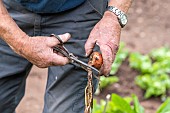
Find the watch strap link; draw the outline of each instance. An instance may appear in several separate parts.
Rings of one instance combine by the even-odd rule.
[[[122,28],[126,25],[128,20],[127,21],[127,17],[125,13],[116,7],[114,6],[109,6],[108,5],[107,10],[110,11],[116,15]]]
[[[114,6],[108,6],[107,10],[111,11],[112,12],[119,18],[121,18],[121,15],[124,15],[125,13],[116,7]]]

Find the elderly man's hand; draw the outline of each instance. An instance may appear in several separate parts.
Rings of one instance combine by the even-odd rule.
[[[68,58],[62,56],[54,52],[52,48],[60,43],[55,37],[48,37],[42,36],[30,37],[26,36],[25,39],[21,40],[20,45],[19,43],[17,47],[14,48],[13,46],[12,48],[15,52],[24,57],[32,63],[37,66],[43,68],[50,66],[60,65],[64,65],[68,63],[69,62]],[[69,33],[65,33],[67,34],[59,35],[63,42],[65,42],[71,37]]]
[[[111,66],[115,58],[115,56],[118,50],[120,37],[121,29],[121,27],[116,16],[112,13],[108,11],[106,11],[103,17],[95,26],[91,32],[87,41],[85,45],[86,54],[89,55],[90,55],[93,49],[95,44],[97,44],[99,46],[102,53],[103,60],[103,64],[101,68],[101,74],[105,75],[105,76],[109,75],[111,68]]]

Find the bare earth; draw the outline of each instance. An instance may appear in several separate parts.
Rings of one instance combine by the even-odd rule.
[[[122,32],[121,40],[125,42],[126,43],[126,47],[131,51],[136,51],[144,53],[148,53],[151,49],[159,47],[165,45],[170,45],[170,36],[169,38],[170,32],[170,25],[169,21],[170,15],[169,8],[170,0],[166,0],[162,1],[158,0],[135,0],[128,14],[129,18],[129,22],[128,24]],[[23,99],[17,109],[17,113],[42,113],[43,107],[43,99],[47,77],[47,69],[40,69],[34,66],[27,80],[27,84],[25,97]],[[142,97],[144,92],[133,83],[134,78],[137,74],[138,73],[133,70],[132,70],[128,67],[128,63],[129,62],[125,61],[119,70],[120,71],[116,74],[120,77],[120,79],[119,83],[113,85],[108,87],[106,90],[103,90],[102,94],[98,97],[95,98],[104,98],[107,92],[108,93],[117,93],[121,95],[122,96],[128,96],[132,93],[136,93],[139,98],[141,103],[145,108],[145,113],[155,113],[155,109],[161,104],[160,100],[157,98],[152,98],[148,100],[144,100]]]

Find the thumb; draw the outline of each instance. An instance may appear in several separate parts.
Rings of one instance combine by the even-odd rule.
[[[66,34],[58,35],[61,39],[63,42],[63,43],[68,41],[71,37],[70,33],[64,33]]]
[[[48,38],[47,42],[48,40],[48,45],[51,47],[55,46],[61,43],[60,42],[55,36],[53,36],[49,38]],[[71,37],[72,36],[68,33],[64,33],[66,34],[58,35],[62,42],[64,42],[68,41]]]
[[[91,38],[93,37],[89,37],[85,44],[85,48],[86,56],[89,56],[92,52],[96,42],[97,41]]]

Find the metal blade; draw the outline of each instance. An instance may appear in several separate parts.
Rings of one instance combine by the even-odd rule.
[[[68,58],[70,58],[69,53],[68,55],[67,51],[66,51],[61,47],[63,46],[58,46],[60,45],[53,47],[54,50],[61,53],[63,55]]]
[[[82,61],[81,61],[74,57],[70,57],[73,61],[81,66],[83,66],[85,68],[89,68],[98,73],[99,74],[100,73],[99,70],[93,67]]]

